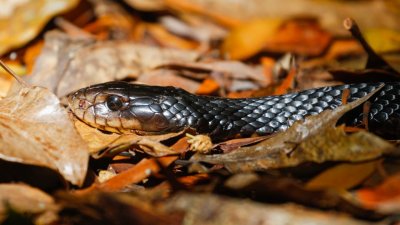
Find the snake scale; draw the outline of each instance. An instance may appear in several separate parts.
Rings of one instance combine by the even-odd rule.
[[[361,83],[311,89],[289,94],[256,98],[250,98],[234,99],[195,95],[178,88],[142,85],[123,82],[108,82],[87,87],[79,90],[69,95],[68,100],[69,107],[78,118],[91,126],[104,130],[123,133],[130,132],[157,134],[162,133],[179,131],[188,127],[199,133],[210,135],[214,139],[222,140],[239,135],[245,137],[253,134],[264,135],[285,130],[292,125],[295,121],[304,119],[306,116],[318,114],[327,109],[334,109],[341,105],[343,90],[350,89],[350,94],[348,100],[350,102],[365,96],[383,84],[383,88],[368,100],[371,102],[368,118],[371,129],[380,132],[388,133],[393,136],[399,136],[400,118],[400,83]],[[359,125],[362,121],[362,109],[358,108],[344,115],[343,121],[350,125]]]

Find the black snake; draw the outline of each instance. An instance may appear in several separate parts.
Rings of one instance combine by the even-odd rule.
[[[342,91],[347,88],[350,92],[348,101],[353,101],[366,95],[383,84],[385,85],[370,99],[371,105],[368,118],[371,129],[388,133],[393,136],[399,136],[400,104],[400,83],[363,83],[311,89],[289,94],[256,98],[233,99],[195,95],[178,88],[141,85],[122,82],[108,82],[81,89],[68,96],[70,108],[77,117],[91,126],[104,130],[116,132],[162,133],[179,131],[188,127],[199,133],[209,134],[213,139],[225,139],[239,135],[245,137],[253,134],[264,135],[285,130],[292,125],[295,121],[304,119],[307,115],[315,115],[326,109],[334,109],[342,104]],[[346,115],[342,120],[350,125],[359,125],[362,121],[362,109],[355,109]]]

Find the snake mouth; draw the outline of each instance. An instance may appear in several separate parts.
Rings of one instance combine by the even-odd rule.
[[[134,118],[126,118],[121,114],[124,114],[124,110],[117,111],[113,111],[108,108],[104,101],[107,95],[103,94],[95,94],[87,93],[86,89],[82,89],[77,91],[66,96],[67,98],[67,103],[69,108],[75,116],[77,118],[81,121],[90,126],[98,129],[115,133],[140,133],[142,129],[142,125],[140,121]]]

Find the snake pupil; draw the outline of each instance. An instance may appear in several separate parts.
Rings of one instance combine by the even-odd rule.
[[[109,109],[113,111],[116,111],[120,109],[123,105],[123,103],[120,97],[115,95],[111,95],[107,97],[106,104]]]

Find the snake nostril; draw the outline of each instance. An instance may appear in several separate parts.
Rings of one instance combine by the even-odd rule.
[[[86,101],[82,99],[83,100],[79,100],[79,104],[78,105],[80,109],[84,109],[86,105]]]

